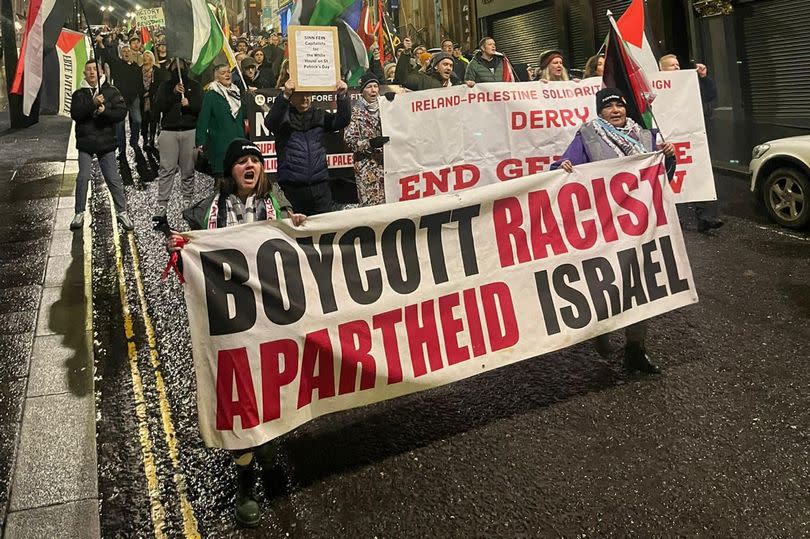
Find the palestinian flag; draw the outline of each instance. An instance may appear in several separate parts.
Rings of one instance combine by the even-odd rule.
[[[622,91],[627,98],[627,115],[646,129],[651,129],[653,125],[651,105],[655,97],[652,87],[645,74],[644,70],[634,58],[621,36],[612,15],[609,15],[612,23],[607,42],[603,78],[603,87],[614,87]]]
[[[143,45],[143,51],[152,51],[153,43],[149,30],[145,26],[140,28],[140,38]]]
[[[89,38],[85,34],[66,29],[63,29],[57,40],[55,51],[57,56],[59,69],[58,77],[50,77],[50,80],[56,79],[59,85],[57,114],[69,117],[72,97],[73,92],[79,89],[83,76],[84,65],[90,57],[91,45]]]
[[[230,48],[223,31],[218,21],[205,0],[173,0],[164,4],[164,14],[166,21],[166,44],[175,56],[190,59],[192,73],[199,75],[221,54]],[[229,62],[232,58],[226,56]]]
[[[635,59],[647,73],[656,73],[659,69],[657,57],[648,36],[652,35],[648,27],[644,0],[633,0],[631,4],[616,23],[619,33]]]
[[[69,0],[31,0],[29,6],[27,20],[20,51],[20,57],[10,91],[12,93],[23,96],[23,112],[26,116],[30,115],[33,104],[37,97],[42,83],[44,54],[53,48],[70,11],[73,3]]]

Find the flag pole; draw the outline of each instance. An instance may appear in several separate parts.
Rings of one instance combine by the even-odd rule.
[[[179,63],[181,59],[177,57],[175,57],[175,62],[179,80],[179,84],[183,85],[183,83],[182,74],[180,68]],[[181,94],[181,98],[185,98],[185,95],[184,90]]]
[[[91,48],[93,52],[93,58],[98,60],[100,55],[99,54],[96,47],[96,42],[91,29],[84,4],[82,0],[78,0],[79,5],[87,27],[88,35],[91,41]]]

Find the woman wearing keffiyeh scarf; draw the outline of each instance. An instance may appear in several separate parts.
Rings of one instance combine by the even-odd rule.
[[[226,171],[219,193],[214,194],[185,210],[183,215],[193,229],[206,229],[236,226],[256,221],[273,220],[289,217],[295,226],[300,226],[307,217],[293,212],[277,185],[271,182],[263,171],[263,159],[260,149],[252,142],[241,138],[232,141],[228,147],[221,167]],[[231,452],[237,471],[237,493],[234,509],[236,521],[241,525],[249,527],[256,526],[260,520],[260,509],[253,493],[257,472],[254,460],[258,460],[264,471],[264,477],[281,477],[276,468],[276,442],[272,441],[254,448]],[[188,240],[178,232],[172,232],[167,243],[167,248],[174,259]],[[272,488],[277,486],[265,485]]]
[[[197,123],[195,141],[197,147],[204,147],[215,176],[219,177],[223,175],[223,161],[227,147],[232,140],[245,137],[244,124],[246,114],[238,87],[232,83],[230,67],[226,64],[221,64],[214,67],[214,80],[209,86],[204,96],[200,113]]]
[[[360,80],[361,94],[359,101],[352,111],[350,125],[344,130],[344,139],[347,146],[354,152],[353,157],[358,198],[361,205],[368,206],[382,204],[386,201],[383,180],[383,154],[382,147],[388,141],[388,137],[382,137],[378,100],[379,92],[379,82],[374,74],[370,70]]]
[[[604,88],[597,93],[596,102],[599,117],[583,125],[559,161],[552,164],[551,169],[561,168],[567,172],[572,172],[574,166],[590,162],[652,152],[659,150],[665,154],[665,167],[669,178],[673,178],[675,167],[675,147],[670,143],[665,141],[659,148],[656,143],[654,132],[641,128],[637,123],[627,116],[625,99],[621,91],[615,88]],[[646,352],[645,345],[648,324],[647,320],[625,327],[626,341],[624,364],[627,371],[639,371],[651,374],[660,372],[659,368],[651,362]],[[596,338],[596,350],[605,357],[610,356],[612,352],[608,333]]]

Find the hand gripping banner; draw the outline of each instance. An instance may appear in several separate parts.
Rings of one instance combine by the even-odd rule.
[[[545,361],[542,355],[697,301],[697,296],[661,153],[599,162],[576,167],[571,175],[558,170],[443,196],[321,215],[296,228],[284,220],[190,233],[183,251],[185,285],[197,382],[198,415],[202,437],[208,445],[232,449],[254,447],[319,416],[443,385],[523,360]]]

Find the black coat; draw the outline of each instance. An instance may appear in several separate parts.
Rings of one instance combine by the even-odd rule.
[[[76,146],[79,151],[100,156],[116,149],[116,124],[125,118],[128,110],[123,97],[117,89],[105,82],[101,87],[101,93],[104,98],[105,111],[99,114],[93,100],[92,90],[87,87],[83,87],[73,93],[71,104],[71,117],[76,123],[75,131],[76,135]]]
[[[141,67],[134,62],[130,63],[126,63],[118,57],[116,41],[101,51],[110,66],[113,81],[128,105],[129,105],[137,98],[143,95],[144,91]]]
[[[161,84],[156,94],[155,101],[156,110],[162,114],[161,129],[169,131],[182,131],[195,129],[202,102],[202,89],[199,83],[184,76],[185,97],[190,101],[187,107],[181,106],[182,96],[173,91],[179,80],[175,71],[172,76]]]

